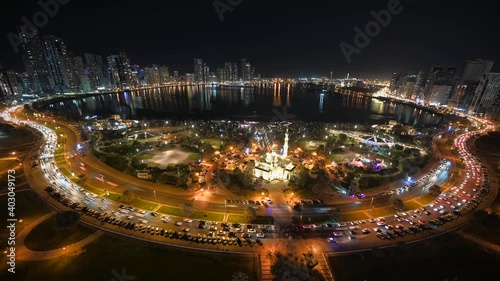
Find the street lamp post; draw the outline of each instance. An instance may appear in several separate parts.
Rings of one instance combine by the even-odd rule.
[[[154,189],[153,193],[154,191],[155,201],[157,201],[156,192]]]
[[[371,200],[370,209],[374,208],[373,207],[373,203],[374,197],[372,196]]]

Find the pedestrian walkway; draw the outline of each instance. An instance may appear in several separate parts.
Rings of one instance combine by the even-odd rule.
[[[324,254],[320,254],[322,255],[316,256],[318,263],[315,268],[317,270],[323,275],[325,281],[334,281],[333,276],[328,263]]]
[[[466,239],[482,246],[489,249],[497,252],[500,253],[500,246],[490,242],[482,239],[474,235],[466,233],[463,231],[458,231],[458,232],[462,237]]]
[[[261,281],[269,281],[273,280],[271,272],[271,260],[269,256],[267,255],[260,255],[259,262],[260,260],[261,276]]]
[[[62,256],[75,255],[81,253],[83,247],[91,243],[97,239],[102,235],[102,231],[97,231],[91,235],[84,239],[80,240],[80,241],[62,248],[46,251],[33,251],[29,249],[25,246],[25,240],[28,234],[39,224],[53,216],[57,212],[52,212],[34,221],[24,228],[17,236],[16,251],[17,259],[25,261],[35,261],[52,259],[57,258]]]

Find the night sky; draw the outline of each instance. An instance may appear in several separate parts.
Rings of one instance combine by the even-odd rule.
[[[352,55],[349,65],[338,45],[344,41],[353,46],[356,25],[362,29],[372,18],[369,11],[387,9],[388,0],[353,1],[237,0],[218,0],[223,3],[241,2],[233,11],[224,13],[224,21],[220,20],[211,0],[118,1],[70,0],[45,26],[39,29],[41,35],[55,35],[65,40],[69,50],[78,55],[82,55],[86,52],[105,55],[116,53],[121,49],[126,49],[132,62],[143,67],[154,63],[169,66],[172,71],[193,72],[193,58],[199,57],[204,59],[214,71],[226,61],[238,61],[246,57],[264,77],[277,76],[292,77],[328,76],[331,70],[335,77],[343,77],[350,71],[351,77],[386,78],[396,71],[427,70],[433,65],[445,64],[461,67],[464,60],[479,58],[495,60],[494,70],[500,71],[500,36],[497,4],[492,0],[458,1],[401,0],[403,11],[399,14],[393,15],[390,24],[382,29],[360,53]],[[19,56],[15,54],[7,37],[7,33],[15,31],[23,16],[31,20],[34,13],[41,9],[36,0],[2,0],[0,23],[0,60],[5,68],[24,69]]]

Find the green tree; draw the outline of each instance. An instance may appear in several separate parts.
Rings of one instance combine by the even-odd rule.
[[[232,281],[247,281],[249,280],[249,276],[243,272],[239,271],[240,272],[235,272],[232,276]]]
[[[251,171],[250,170],[246,170],[241,176],[241,181],[242,185],[246,188],[249,188],[253,186],[254,182],[254,177]]]
[[[344,143],[348,140],[348,136],[346,134],[342,133],[340,135],[339,133],[338,139],[339,143],[344,144],[346,144]]]
[[[430,194],[436,196],[440,194],[441,192],[441,190],[439,186],[437,185],[432,185],[429,189]]]
[[[64,211],[56,214],[55,219],[55,225],[56,229],[70,229],[76,226],[77,223],[80,217],[79,213],[72,211]]]
[[[194,198],[192,201],[185,203],[184,203],[181,205],[183,213],[184,216],[189,217],[194,213]]]
[[[127,203],[129,203],[136,199],[136,195],[133,191],[129,190],[125,190],[123,194],[123,201]]]
[[[392,207],[397,211],[403,211],[405,209],[404,202],[399,198],[395,199],[392,203]]]
[[[251,207],[247,207],[245,210],[245,217],[249,222],[253,222],[256,218],[257,214],[255,209]]]

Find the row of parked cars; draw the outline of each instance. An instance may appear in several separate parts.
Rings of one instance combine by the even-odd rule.
[[[198,243],[246,246],[262,245],[262,241],[258,239],[254,240],[250,239],[251,235],[249,233],[257,233],[253,227],[249,228],[247,233],[243,233],[241,238],[236,236],[236,232],[228,232],[228,237],[225,237],[226,233],[221,230],[218,232],[210,232],[207,234],[191,234],[189,228],[184,228],[180,231],[151,226],[151,225],[135,223],[128,220],[122,220],[110,214],[91,209],[81,203],[73,202],[65,196],[51,187],[47,187],[45,190],[56,200],[80,213],[100,220],[107,223],[119,226],[132,231],[154,235],[163,236],[172,239],[179,239]],[[255,236],[262,238],[267,230],[266,226],[261,226],[257,227],[262,231]],[[233,226],[242,226],[238,224],[233,224]],[[129,209],[126,207],[122,206],[122,209]]]

